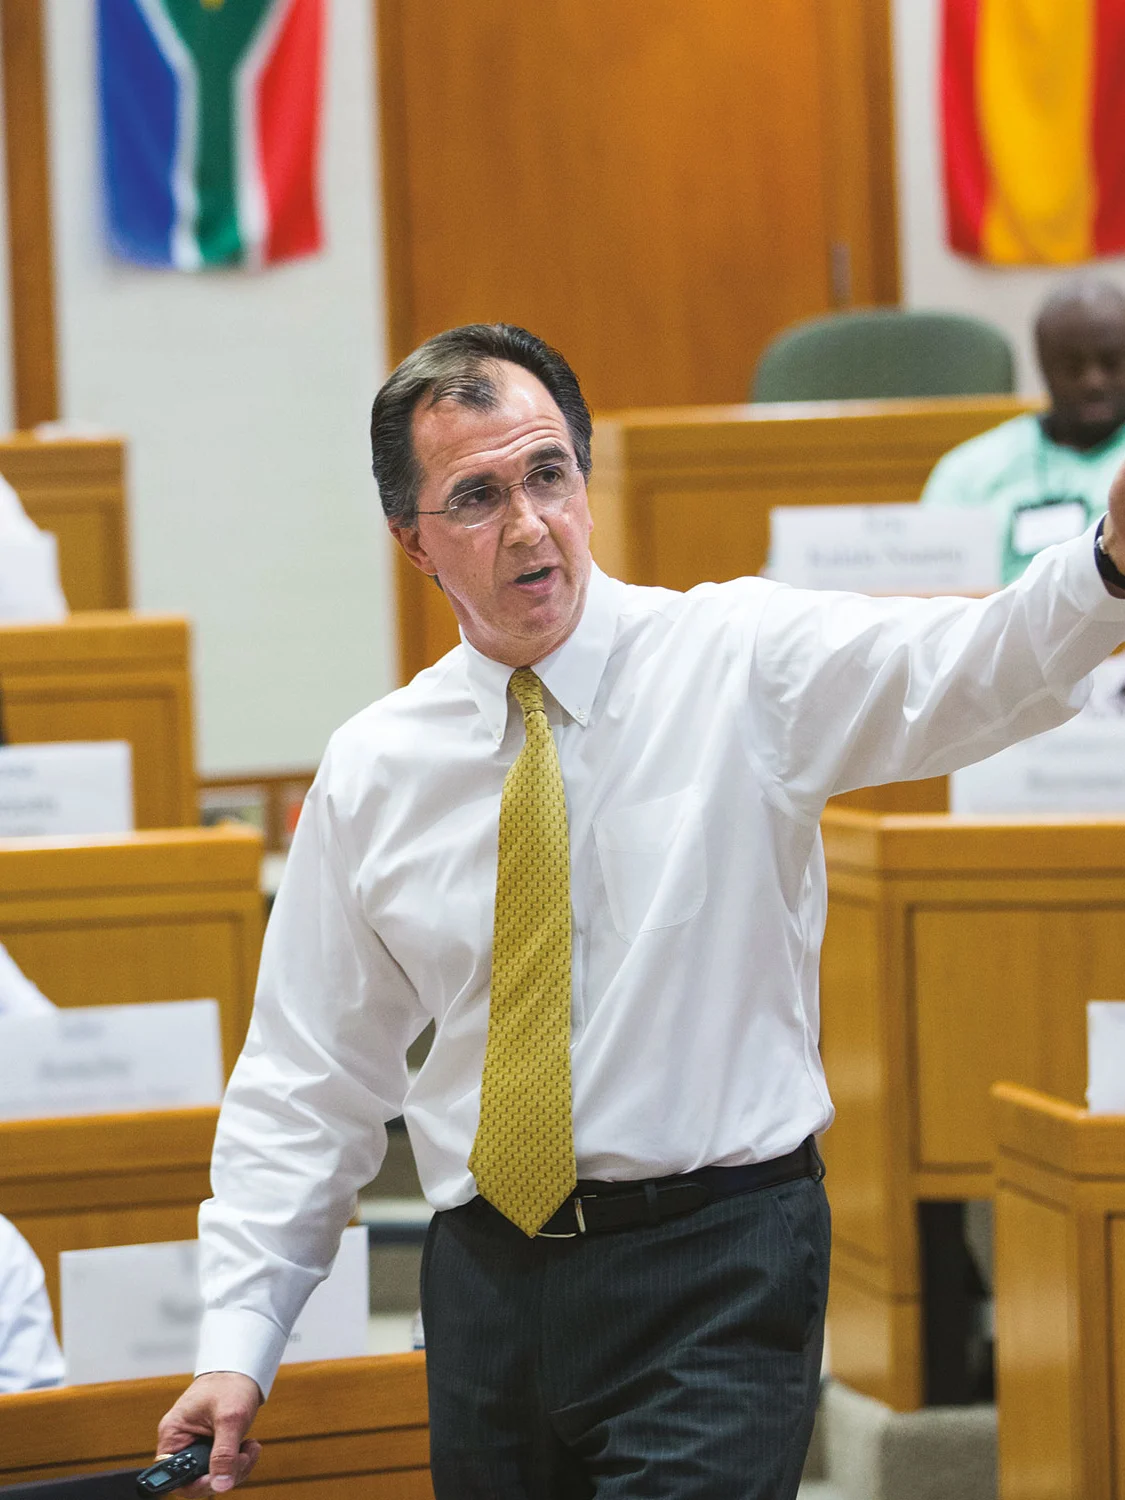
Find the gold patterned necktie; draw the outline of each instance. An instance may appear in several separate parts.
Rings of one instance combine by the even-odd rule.
[[[571,929],[568,833],[565,796],[557,750],[544,710],[542,684],[530,668],[519,668],[508,683],[524,714],[525,745],[504,780],[499,821],[498,863],[489,1021],[482,1081],[480,1122],[469,1161],[480,1194],[529,1236],[535,1235],[576,1185],[570,1073]]]

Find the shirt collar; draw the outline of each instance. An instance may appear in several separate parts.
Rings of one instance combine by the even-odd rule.
[[[592,564],[583,613],[575,629],[561,646],[535,666],[535,673],[569,717],[584,727],[590,724],[594,701],[616,633],[621,585]],[[462,636],[469,686],[479,710],[498,744],[503,739],[508,719],[508,685],[513,669],[484,656]]]

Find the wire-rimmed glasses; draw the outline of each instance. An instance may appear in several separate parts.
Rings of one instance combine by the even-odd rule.
[[[521,488],[538,513],[554,513],[578,492],[581,481],[581,473],[573,459],[566,457],[542,464],[533,469],[521,480],[507,486],[491,483],[482,484],[453,496],[447,505],[437,510],[418,510],[417,515],[446,515],[465,529],[474,529],[499,519],[507,512],[512,492]]]

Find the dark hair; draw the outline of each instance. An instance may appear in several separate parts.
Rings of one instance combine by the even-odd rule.
[[[591,469],[591,416],[575,374],[561,354],[529,332],[517,326],[501,323],[466,325],[443,332],[420,345],[395,370],[377,393],[371,413],[372,466],[386,519],[408,526],[415,520],[418,493],[423,477],[412,444],[412,419],[417,405],[428,395],[430,406],[446,399],[477,410],[493,410],[501,400],[494,367],[499,361],[515,364],[535,375],[549,392],[565,420],[581,473],[588,479]]]

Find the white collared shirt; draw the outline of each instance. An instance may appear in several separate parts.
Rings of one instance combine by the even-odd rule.
[[[829,1124],[832,1112],[818,1053],[817,969],[827,896],[817,820],[828,795],[867,784],[944,773],[1067,719],[1085,699],[1078,681],[1125,637],[1125,603],[1108,596],[1093,565],[1092,534],[1041,555],[1018,584],[985,600],[891,600],[802,592],[754,578],[679,593],[623,585],[594,570],[580,626],[539,667],[566,788],[571,847],[573,924],[572,1072],[575,1144],[580,1178],[633,1179],[774,1158]],[[510,671],[465,645],[349,722],[333,738],[301,818],[265,943],[254,1020],[223,1105],[213,1164],[214,1198],[201,1209],[205,1319],[198,1369],[241,1369],[268,1389],[292,1319],[331,1260],[358,1188],[376,1175],[385,1151],[384,1121],[404,1113],[426,1196],[438,1210],[466,1202],[476,1190],[466,1163],[476,1130],[487,1023],[499,804],[503,777],[523,744],[522,715],[506,694]],[[404,1051],[431,1018],[437,1023],[433,1048],[411,1083]]]
[[[64,1377],[64,1364],[57,1342],[42,1267],[32,1248],[9,1220],[0,1216],[0,1393],[11,1393],[60,1384]]]
[[[46,1013],[54,1008],[51,1003],[39,990],[36,985],[23,974],[4,946],[0,943],[0,1019],[22,1017]]]

